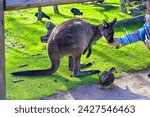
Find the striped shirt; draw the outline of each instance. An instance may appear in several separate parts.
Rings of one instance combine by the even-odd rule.
[[[138,41],[143,41],[145,44],[145,40],[148,39],[150,40],[150,24],[147,23],[146,22],[142,28],[137,30],[134,32],[128,34],[124,36],[117,38],[116,39],[118,40],[118,44],[121,44],[123,46],[133,43],[137,42]]]

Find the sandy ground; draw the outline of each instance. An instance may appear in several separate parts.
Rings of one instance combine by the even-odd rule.
[[[108,89],[104,90],[102,90],[98,88],[98,84],[80,85],[79,85],[74,89],[69,90],[66,92],[59,92],[56,94],[51,96],[40,98],[43,100],[150,100],[150,80],[147,76],[147,74],[148,70],[142,70],[144,71],[140,71],[132,73],[123,73],[123,77],[119,79],[115,80],[115,81],[112,87]]]

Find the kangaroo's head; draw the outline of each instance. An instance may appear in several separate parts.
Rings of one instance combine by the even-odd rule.
[[[113,25],[116,23],[117,19],[116,18],[112,21],[107,23],[105,20],[103,20],[101,33],[105,38],[107,41],[107,42],[112,43],[113,43],[114,39],[113,35],[114,37],[114,30]]]

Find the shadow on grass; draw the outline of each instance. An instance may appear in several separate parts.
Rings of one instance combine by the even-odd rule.
[[[110,3],[105,2],[106,6],[107,4],[110,5],[115,5],[120,6],[120,4],[118,3],[113,2],[115,3],[112,2]]]
[[[66,15],[62,13],[58,13],[56,14],[58,17],[67,18],[74,18],[74,16],[71,17],[71,16]]]
[[[94,49],[92,50],[96,52],[93,52],[94,55],[102,57],[104,60],[112,63],[116,65],[117,66],[122,69],[124,67],[129,67],[127,68],[132,69],[132,66],[131,68],[132,64],[131,66],[125,63],[126,62],[119,61],[119,60],[114,58],[114,57],[109,56],[108,52],[106,55],[104,52],[100,51],[97,49],[92,48]],[[123,51],[120,53],[126,54],[124,55],[128,54],[129,57],[130,55],[130,54]]]
[[[14,52],[21,53],[24,57],[24,55],[26,56],[30,56],[32,55],[27,52],[23,51],[20,50],[20,49],[8,46],[9,45],[6,45],[7,49],[8,49]]]
[[[112,11],[119,8],[118,6],[108,5],[109,6],[105,6],[107,7],[103,9],[95,9],[100,12]],[[98,8],[99,7],[100,8],[104,8],[99,6],[93,6]]]
[[[28,31],[33,31],[37,33],[38,34],[42,32],[43,31],[36,29],[38,28],[33,28],[32,26],[28,24],[26,25],[22,23],[20,23],[22,22],[17,20],[13,17],[9,17],[8,21],[10,21],[12,26],[15,27],[16,30],[22,29]],[[33,24],[39,25],[38,21]],[[43,24],[46,22],[44,21],[39,21]]]
[[[99,24],[102,23],[98,20],[93,18],[84,17],[84,20],[92,22],[98,22]]]

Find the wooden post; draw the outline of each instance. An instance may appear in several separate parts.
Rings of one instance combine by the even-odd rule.
[[[42,8],[40,7],[38,7],[38,20],[41,21],[42,19]]]
[[[36,7],[51,6],[63,4],[78,3],[82,2],[95,1],[93,0],[6,0],[6,10],[12,10],[19,9],[32,8]]]
[[[124,0],[120,0],[120,4],[121,10],[123,13],[127,13],[127,10],[125,5],[125,1]]]
[[[59,10],[57,5],[53,6],[53,8],[55,13],[59,13]]]
[[[6,97],[6,85],[5,82],[6,84],[5,79],[5,48],[4,33],[4,0],[0,0],[0,100],[4,100]]]
[[[132,6],[129,0],[126,0],[127,3],[131,8]]]

